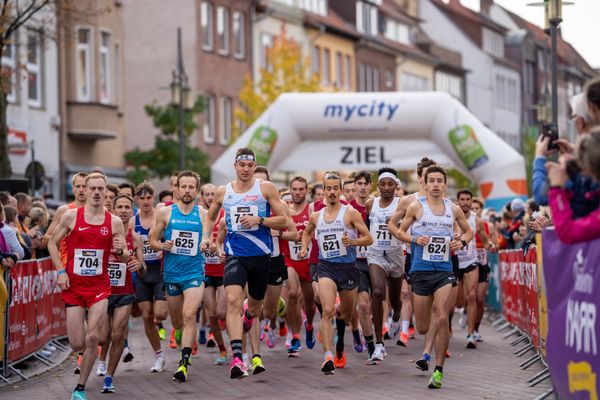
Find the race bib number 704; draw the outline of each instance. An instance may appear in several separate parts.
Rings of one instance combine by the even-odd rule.
[[[73,270],[74,274],[82,276],[92,276],[101,275],[103,270],[103,250],[91,249],[75,249]]]

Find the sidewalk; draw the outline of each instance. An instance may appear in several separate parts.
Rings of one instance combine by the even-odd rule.
[[[426,374],[414,368],[415,358],[420,355],[423,341],[420,337],[410,341],[408,349],[397,346],[392,340],[385,342],[389,357],[379,366],[365,366],[366,353],[358,354],[351,347],[352,339],[349,333],[346,338],[348,363],[345,369],[339,370],[332,376],[324,376],[320,371],[322,356],[319,344],[312,350],[303,349],[299,358],[288,358],[281,337],[276,348],[271,350],[262,344],[263,357],[267,371],[255,377],[251,376],[241,381],[229,379],[227,366],[214,366],[212,362],[217,353],[216,349],[201,348],[193,359],[188,382],[181,384],[173,382],[171,376],[177,365],[177,352],[162,344],[167,358],[166,372],[159,374],[148,373],[153,360],[153,354],[145,337],[141,320],[136,318],[128,339],[136,359],[126,364],[120,363],[114,382],[118,392],[111,395],[101,394],[102,378],[94,376],[95,366],[86,388],[89,399],[160,399],[237,398],[291,399],[296,398],[321,400],[326,396],[347,399],[418,399],[426,397],[436,399],[532,399],[551,387],[548,381],[530,389],[525,381],[542,368],[538,364],[522,372],[517,365],[531,354],[521,358],[511,355],[515,348],[487,323],[483,324],[481,331],[485,341],[475,351],[464,348],[464,330],[456,328],[450,346],[452,357],[446,361],[443,389],[435,391],[426,388],[432,369]],[[0,399],[18,398],[27,399],[68,399],[78,377],[72,373],[76,357],[72,357],[56,370],[31,380],[0,390]]]

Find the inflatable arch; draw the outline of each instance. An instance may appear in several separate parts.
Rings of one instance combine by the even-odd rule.
[[[233,162],[237,148],[248,146],[255,151],[258,163],[274,171],[317,170],[333,169],[342,170],[376,170],[384,166],[411,171],[423,156],[431,157],[442,165],[455,167],[477,182],[487,205],[499,209],[512,198],[527,195],[524,158],[514,149],[486,127],[458,101],[446,93],[438,92],[375,93],[287,93],[280,96],[240,137],[212,166],[212,178],[215,183],[223,184],[234,178]]]

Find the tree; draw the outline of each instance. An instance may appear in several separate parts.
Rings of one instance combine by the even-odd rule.
[[[310,73],[310,63],[308,59],[302,56],[302,52],[298,43],[287,36],[285,27],[282,23],[280,34],[274,38],[272,47],[267,50],[267,68],[260,70],[260,77],[255,87],[250,74],[246,75],[244,84],[240,92],[239,98],[241,105],[235,112],[236,118],[242,124],[236,124],[233,136],[234,141],[242,132],[243,127],[251,125],[282,93],[291,92],[317,92],[322,90],[318,75]]]
[[[155,136],[155,144],[152,149],[146,150],[135,149],[126,153],[124,157],[126,161],[133,169],[127,173],[127,178],[137,184],[146,179],[158,177],[162,178],[170,176],[174,170],[179,169],[179,140],[178,136],[179,118],[178,106],[171,105],[161,106],[154,102],[145,106],[145,112],[152,120],[155,127],[159,130],[159,134]],[[184,113],[184,131],[186,138],[186,148],[185,152],[187,169],[197,172],[201,177],[203,181],[209,181],[210,173],[208,166],[208,156],[198,149],[189,146],[187,142],[192,133],[199,128],[195,117],[204,110],[202,97],[198,96],[192,108]]]
[[[457,169],[452,168],[447,171],[448,177],[454,180],[455,187],[459,190],[465,188],[470,190],[476,196],[479,190],[477,183],[467,177]]]

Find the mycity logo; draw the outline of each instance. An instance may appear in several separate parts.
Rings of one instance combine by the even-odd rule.
[[[324,117],[329,118],[342,118],[345,123],[354,117],[358,118],[375,117],[384,117],[387,121],[391,120],[399,107],[399,103],[393,104],[382,101],[373,100],[371,103],[353,104],[344,105],[338,104],[329,104],[325,106],[324,113]]]

